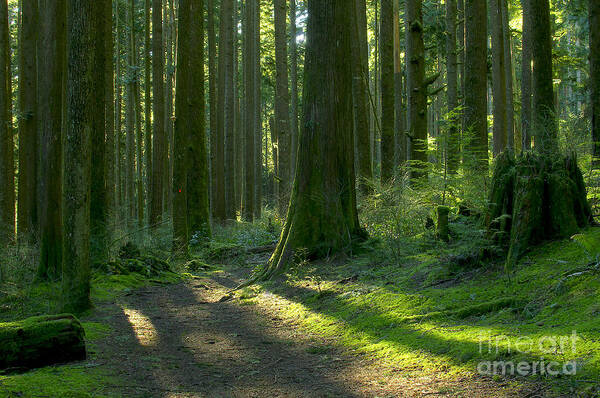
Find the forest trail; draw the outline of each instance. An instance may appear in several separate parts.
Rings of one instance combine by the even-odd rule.
[[[151,286],[130,292],[113,303],[98,307],[92,319],[110,324],[112,332],[93,345],[95,363],[119,380],[113,384],[109,382],[101,394],[131,397],[402,397],[443,396],[480,397],[525,396],[505,383],[474,377],[447,381],[434,376],[396,370],[387,365],[335,346],[335,342],[329,342],[309,336],[291,321],[277,316],[277,306],[266,310],[264,306],[241,305],[237,300],[221,301],[228,288],[235,286],[237,279],[228,274],[219,274],[209,278],[195,279],[174,285]],[[268,302],[270,293],[265,293],[263,298]]]

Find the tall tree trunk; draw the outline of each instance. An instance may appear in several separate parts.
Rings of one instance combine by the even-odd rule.
[[[36,48],[38,24],[37,9],[37,0],[22,0],[22,5],[20,39],[19,44],[19,111],[21,116],[19,120],[19,161],[18,220],[18,231],[20,236],[31,239],[37,230],[37,180],[38,158],[37,115],[37,53]]]
[[[522,136],[522,151],[531,149],[532,127],[532,90],[533,86],[532,77],[532,34],[533,24],[531,12],[531,0],[521,0],[522,6],[523,22],[522,51],[522,69],[521,92],[521,114]]]
[[[475,0],[465,0],[465,54],[464,111],[464,130],[469,136],[470,146],[468,150],[481,167],[487,169],[488,163],[487,99],[487,9],[485,1]]]
[[[145,170],[146,196],[150,202],[152,167],[152,108],[151,89],[152,91],[151,72],[151,0],[145,0],[144,59],[144,111],[145,115],[144,119],[145,125],[144,131],[145,135],[145,141],[144,145],[145,153]],[[148,205],[148,214],[150,213]]]
[[[91,307],[90,296],[90,243],[91,147],[97,124],[96,120],[98,112],[104,114],[97,106],[99,102],[95,90],[97,83],[95,84],[98,52],[94,51],[97,38],[98,20],[102,20],[100,8],[97,3],[84,0],[69,0],[68,33],[69,52],[67,82],[67,125],[65,145],[65,154],[64,223],[65,233],[62,275],[63,311],[78,313]]]
[[[286,214],[289,201],[289,194],[291,187],[292,178],[291,171],[291,144],[289,114],[289,97],[288,78],[286,16],[286,0],[274,0],[275,51],[276,63],[276,84],[275,107],[275,126],[277,130],[278,142],[278,151],[279,167],[278,171],[279,183],[279,196],[278,200],[279,212],[284,218]]]
[[[207,25],[208,41],[209,87],[209,105],[210,155],[211,191],[211,211],[214,218],[218,219],[223,217],[224,209],[221,213],[220,204],[225,198],[218,198],[218,184],[220,184],[218,173],[219,168],[218,163],[218,133],[217,122],[218,118],[217,103],[217,71],[216,62],[217,56],[215,26],[214,25],[216,5],[214,0],[207,0]]]
[[[55,279],[59,277],[62,264],[62,198],[63,154],[62,145],[64,88],[66,65],[66,3],[49,0],[40,0],[38,4],[40,12],[39,37],[37,49],[38,61],[38,133],[40,141],[40,159],[38,181],[39,186],[38,209],[40,228],[40,258],[38,277],[44,279]]]
[[[255,219],[260,219],[262,215],[262,183],[263,179],[262,158],[262,84],[261,79],[262,77],[260,51],[261,53],[260,26],[260,12],[261,2],[257,1],[254,15],[255,19],[254,24],[254,39],[255,43],[253,56],[254,60],[255,84],[255,117],[254,121],[255,125],[255,187],[254,216]]]
[[[359,186],[362,193],[365,194],[369,192],[369,186],[368,181],[373,178],[372,143],[371,139],[370,112],[372,108],[369,103],[369,79],[368,56],[367,22],[366,9],[366,0],[354,0],[356,13],[353,17],[355,24],[352,35],[357,38],[351,42],[357,46],[358,52],[353,55],[353,62],[358,63],[354,65],[354,82],[356,85],[355,89],[358,102],[362,93],[364,105],[360,102],[357,103],[357,117],[364,117],[365,120],[356,120],[356,142],[358,159],[357,163],[359,180]],[[365,107],[363,111],[359,110],[361,106]]]
[[[407,76],[408,124],[409,137],[411,141],[411,160],[413,169],[412,177],[423,177],[423,170],[427,161],[427,150],[428,146],[427,139],[427,85],[425,81],[425,53],[423,36],[422,0],[406,0],[406,30],[407,38],[406,42]]]
[[[14,143],[12,127],[12,105],[10,45],[10,39],[7,0],[0,0],[0,68],[2,68],[2,77],[0,81],[0,181],[2,188],[0,191],[0,245],[13,241],[15,236],[15,204],[14,161]]]
[[[115,75],[115,154],[116,176],[116,193],[115,214],[118,220],[122,219],[123,209],[123,191],[121,142],[122,136],[122,115],[121,66],[121,53],[120,36],[121,32],[120,25],[119,2],[115,1],[115,20],[116,60]],[[115,226],[120,223],[118,221]]]
[[[93,77],[93,94],[94,102],[91,107],[96,110],[92,115],[91,158],[91,176],[90,223],[92,242],[92,256],[96,259],[100,260],[104,259],[107,245],[106,238],[108,215],[106,206],[107,186],[105,179],[106,163],[106,84],[105,76],[106,70],[106,48],[108,44],[108,39],[105,35],[106,31],[104,27],[105,21],[104,14],[105,4],[109,0],[95,0],[93,13],[94,17],[91,21],[96,25],[93,29],[95,36],[92,48],[94,52]]]
[[[164,32],[166,52],[167,56],[165,73],[166,77],[165,94],[165,131],[166,137],[165,156],[166,162],[163,183],[163,213],[172,214],[172,197],[173,187],[172,183],[174,154],[173,150],[174,142],[174,93],[176,70],[176,62],[177,30],[175,25],[176,17],[176,7],[177,3],[173,0],[167,0],[164,6]]]
[[[504,49],[503,30],[504,24],[502,19],[501,0],[489,0],[489,9],[491,25],[492,49],[492,76],[493,98],[493,144],[494,156],[496,156],[504,150],[507,146],[506,103],[506,95],[505,54]]]
[[[593,144],[592,148],[593,164],[594,169],[600,167],[600,3],[594,0],[588,0],[589,11],[590,41],[590,78],[591,100],[592,128],[592,138]]]
[[[299,144],[297,177],[294,182],[289,211],[279,243],[268,265],[258,278],[267,278],[282,271],[295,249],[306,248],[310,257],[323,256],[349,247],[360,232],[356,202],[352,118],[352,68],[351,59],[352,19],[353,7],[348,7],[345,0],[322,1],[318,0],[308,0],[308,11],[305,80],[304,93],[304,122]]]
[[[459,84],[459,95],[460,103],[462,104],[464,100],[464,93],[465,71],[465,0],[457,0],[457,15],[458,23],[457,27],[458,49],[458,62]]]
[[[247,221],[252,221],[254,214],[255,188],[255,138],[256,126],[255,122],[256,118],[255,111],[256,107],[255,103],[256,97],[254,94],[256,90],[256,75],[254,57],[256,53],[254,32],[256,4],[257,0],[247,0],[245,11],[245,31],[244,29],[245,38],[244,42],[245,48],[244,72],[245,82],[245,139],[244,143],[245,149],[244,165],[245,173],[244,198],[242,212],[242,218]]]
[[[231,154],[227,153],[227,136],[232,134],[229,130],[231,117],[233,115],[226,113],[226,108],[229,103],[229,85],[231,84],[230,61],[232,56],[231,53],[230,39],[232,31],[232,22],[233,0],[222,0],[220,6],[219,41],[217,101],[217,121],[216,164],[216,192],[214,216],[219,221],[225,221],[228,217],[230,209],[227,201],[233,199],[230,190],[232,172],[231,167],[226,162],[231,161]]]
[[[513,149],[515,145],[514,99],[513,71],[512,50],[512,44],[508,6],[508,0],[501,0],[501,6],[503,27],[504,61],[504,70],[506,85],[506,111],[507,147]]]
[[[549,0],[530,0],[532,21],[534,21],[532,32],[533,90],[533,136],[535,137],[536,147],[542,154],[555,154],[558,150],[558,126],[555,111],[553,81],[552,56],[552,41],[549,4]]]
[[[166,155],[168,150],[166,141],[165,124],[164,75],[164,54],[162,28],[162,0],[153,0],[152,17],[152,53],[153,58],[152,69],[153,83],[152,87],[153,93],[153,136],[152,149],[153,153],[152,166],[152,181],[150,215],[150,225],[156,226],[161,220],[163,209],[164,178],[166,171]]]
[[[382,111],[381,124],[381,182],[386,183],[393,179],[395,159],[395,109],[394,86],[394,13],[393,0],[380,0],[381,8],[380,33],[380,62],[381,66],[380,97]]]
[[[446,0],[446,48],[447,60],[446,64],[447,82],[447,93],[448,111],[451,115],[449,119],[450,126],[448,131],[446,151],[447,170],[449,174],[456,174],[460,161],[460,133],[458,127],[459,120],[456,114],[458,105],[458,69],[457,46],[457,9],[456,0]]]
[[[127,98],[126,131],[126,191],[128,211],[128,222],[130,222],[135,218],[136,212],[135,168],[135,150],[136,116],[135,81],[137,72],[134,65],[135,53],[135,26],[134,22],[135,4],[135,0],[130,0],[128,10],[129,25],[128,48]]]
[[[289,0],[289,13],[290,27],[289,31],[290,36],[289,49],[291,96],[290,107],[290,125],[291,147],[291,179],[293,179],[295,175],[296,160],[298,144],[298,94],[298,56],[297,41],[298,29],[296,21],[296,15],[297,9],[296,0]]]
[[[404,165],[407,159],[407,153],[406,130],[403,93],[403,72],[401,54],[403,51],[401,41],[400,28],[399,5],[397,1],[394,1],[394,87],[395,109],[395,165],[400,166]]]
[[[115,217],[116,190],[115,177],[115,106],[114,101],[115,97],[114,84],[114,64],[113,13],[112,0],[102,2],[104,6],[102,13],[105,40],[104,51],[105,65],[104,74],[105,96],[105,127],[106,133],[105,166],[104,173],[106,192],[105,197],[104,210],[108,217],[106,221],[109,228],[113,225]],[[108,232],[109,234],[113,232],[111,228]]]
[[[240,71],[239,52],[240,39],[237,26],[241,23],[241,14],[242,0],[235,0],[234,29],[234,75],[233,79],[234,89],[234,109],[235,115],[234,119],[235,149],[234,169],[235,189],[235,215],[241,208],[243,192],[243,156],[244,152],[243,143],[243,126],[240,99],[241,88],[240,87]]]
[[[205,130],[204,75],[204,59],[203,0],[180,0],[179,39],[177,61],[176,121],[175,126],[173,212],[175,248],[187,250],[190,232],[206,236],[210,235],[208,161]]]
[[[233,50],[233,40],[234,28],[233,24],[234,8],[234,0],[223,0],[221,4],[221,10],[219,54],[219,76],[223,78],[219,83],[219,127],[220,133],[224,138],[224,177],[223,184],[225,192],[225,220],[235,220],[236,216],[235,201],[235,176],[234,172],[235,158],[235,135],[234,126],[235,122],[234,99]]]

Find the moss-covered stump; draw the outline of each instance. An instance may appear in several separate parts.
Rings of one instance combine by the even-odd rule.
[[[448,218],[450,210],[449,206],[437,206],[437,227],[436,234],[438,238],[446,242],[450,241],[449,240],[449,233]]]
[[[0,323],[0,369],[29,369],[47,366],[54,364],[86,359],[85,335],[83,327],[77,318],[69,314],[62,315],[42,316],[30,318],[18,322]]]
[[[586,227],[592,222],[591,211],[589,206],[583,177],[578,167],[575,154],[551,157],[532,152],[517,157],[509,150],[498,156],[495,163],[486,222],[489,235],[498,242],[508,245],[507,267],[509,268],[524,254],[531,245],[535,245],[547,240],[560,239],[571,236],[580,228]]]

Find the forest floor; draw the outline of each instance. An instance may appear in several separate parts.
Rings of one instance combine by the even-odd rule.
[[[95,310],[81,316],[90,356],[87,361],[43,368],[20,374],[0,374],[0,397],[431,397],[600,397],[600,228],[589,228],[576,239],[549,243],[533,249],[508,276],[501,261],[470,262],[472,250],[483,243],[473,237],[477,226],[457,219],[450,245],[425,235],[391,245],[372,242],[361,253],[314,262],[295,257],[289,272],[276,281],[261,283],[231,293],[231,289],[250,276],[255,267],[265,264],[277,232],[266,225],[239,225],[218,231],[208,245],[194,248],[194,262],[174,265],[180,275],[169,273],[151,279],[136,273],[122,275],[95,273],[91,289]],[[0,294],[0,322],[54,311],[58,289],[50,284]],[[576,364],[576,375],[505,375],[479,372],[479,364],[491,361],[509,361],[529,364],[541,361]],[[552,346],[553,341],[572,336],[574,330],[578,337],[573,347]],[[517,349],[525,341],[529,349]]]

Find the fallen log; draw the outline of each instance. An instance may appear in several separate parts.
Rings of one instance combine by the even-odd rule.
[[[16,322],[0,323],[0,369],[9,369],[13,368],[24,369],[38,368],[54,364],[86,359],[85,336],[84,330],[78,319],[68,313],[60,315],[40,316]]]

